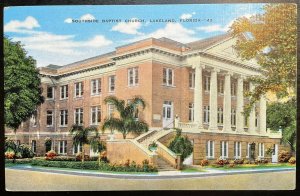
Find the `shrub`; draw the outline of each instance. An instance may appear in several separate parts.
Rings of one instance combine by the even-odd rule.
[[[15,160],[15,164],[31,164],[32,160],[31,158],[26,158],[24,159],[17,159]],[[11,159],[5,159],[5,163],[7,164],[8,163],[13,163],[13,160]]]
[[[256,158],[258,159],[255,159],[254,163],[257,164],[263,164],[268,163],[268,160],[266,159]]]
[[[57,156],[56,152],[53,150],[51,150],[47,152],[46,155],[45,159],[47,160],[51,160],[52,159],[56,156]]]
[[[82,152],[80,152],[76,154],[76,161],[81,161],[82,159]],[[88,159],[90,158],[89,155],[84,155],[84,161],[90,160]]]
[[[244,159],[244,164],[250,164],[250,162],[247,158],[245,161]]]
[[[291,164],[295,164],[296,162],[296,158],[295,157],[291,157],[288,162]]]
[[[217,165],[223,166],[224,165],[229,164],[229,161],[225,159],[217,159],[215,163]]]
[[[15,157],[15,153],[12,151],[9,151],[5,152],[5,158],[8,159],[14,159]]]
[[[284,150],[280,151],[280,152],[278,156],[278,161],[281,162],[288,162],[288,160],[289,160],[291,156],[289,152]]]
[[[176,135],[174,139],[171,142],[168,147],[170,150],[178,154],[181,154],[181,161],[183,162],[185,158],[187,158],[193,151],[193,146],[190,140],[186,137],[181,136],[181,130],[179,129],[176,130]]]
[[[100,157],[100,161],[107,163],[109,162],[107,158],[107,153],[108,152],[104,151],[102,153],[101,151]]]
[[[200,165],[203,166],[207,166],[209,164],[208,160],[204,159],[202,161],[201,159]]]
[[[34,157],[34,153],[31,149],[29,145],[24,144],[20,144],[22,145],[19,145],[18,150],[20,153],[22,158],[30,158]]]
[[[242,159],[235,159],[234,162],[236,164],[243,164],[244,162],[244,160]]]
[[[47,159],[47,156],[45,159],[50,161],[76,161],[75,157],[65,156],[55,156],[53,157],[49,159],[50,158]]]

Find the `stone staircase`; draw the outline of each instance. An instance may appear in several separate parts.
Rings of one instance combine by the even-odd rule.
[[[157,141],[160,138],[168,134],[174,130],[154,130],[156,131],[152,131],[147,134],[145,134],[137,139],[138,142],[144,147],[148,149],[149,144],[150,144]],[[157,165],[158,171],[177,171],[175,168],[162,157],[159,155],[158,154],[157,161]]]

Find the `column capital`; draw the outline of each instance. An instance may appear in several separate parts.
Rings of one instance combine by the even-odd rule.
[[[215,67],[211,69],[211,72],[215,72],[219,73],[220,71],[220,69],[219,68],[215,68]]]
[[[197,64],[193,64],[190,66],[194,69],[199,68],[205,69],[205,65],[199,63]]]
[[[233,72],[229,71],[227,71],[223,73],[225,74],[223,75],[228,76],[233,76]]]

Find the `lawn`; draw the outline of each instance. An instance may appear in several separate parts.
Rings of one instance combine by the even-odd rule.
[[[224,170],[241,169],[264,169],[281,168],[295,168],[296,164],[292,165],[288,163],[280,163],[276,164],[261,164],[257,165],[253,164],[249,164],[235,165],[234,167],[230,167],[227,165],[223,166],[225,167],[221,167],[207,166],[203,168],[208,168]]]
[[[182,172],[206,172],[204,169],[200,168],[193,168],[189,167],[188,168],[184,168],[184,169],[180,171]]]

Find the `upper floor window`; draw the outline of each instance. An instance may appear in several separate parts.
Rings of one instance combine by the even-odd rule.
[[[210,91],[210,76],[205,76],[204,79],[204,90],[206,91]]]
[[[209,141],[206,142],[206,157],[209,158],[214,158],[214,141],[209,140]]]
[[[47,122],[47,126],[53,126],[53,111],[52,110],[48,110],[47,112],[47,116],[46,120]]]
[[[256,112],[255,117],[255,127],[258,127],[259,120],[259,116],[258,112]]]
[[[232,82],[231,85],[231,96],[236,96],[236,90],[237,86],[236,82]]]
[[[91,123],[89,124],[94,125],[98,125],[101,121],[101,111],[100,106],[94,106],[92,107],[91,108]]]
[[[194,88],[195,86],[195,72],[189,72],[189,86],[190,88]]]
[[[54,99],[54,87],[52,86],[47,86],[47,99]]]
[[[209,106],[204,106],[204,123],[209,123],[209,114],[210,110]]]
[[[231,125],[234,126],[236,125],[236,111],[233,107],[231,110]]]
[[[139,81],[138,68],[139,67],[135,67],[133,68],[129,68],[128,71],[128,86],[134,86],[138,85]]]
[[[111,75],[113,76],[109,76],[108,80],[109,78],[109,92],[114,92],[115,90],[115,75]]]
[[[34,153],[36,153],[37,145],[36,140],[32,140],[32,143],[31,148]]]
[[[221,108],[218,108],[217,119],[217,123],[219,124],[223,124],[223,108],[219,107]]]
[[[194,120],[194,103],[189,103],[189,121],[193,122]]]
[[[60,87],[60,99],[67,99],[68,97],[68,85],[64,85]]]
[[[224,160],[224,158],[228,158],[228,141],[221,141],[220,144],[220,155]]]
[[[68,110],[60,110],[60,126],[67,126],[68,124]]]
[[[224,92],[224,80],[223,79],[219,79],[218,82],[218,93],[223,94]]]
[[[248,127],[249,125],[249,117],[244,116],[244,127]]]
[[[74,88],[75,95],[73,96],[77,97],[81,97],[83,94],[83,82],[79,82],[75,83],[75,90]]]
[[[236,159],[240,159],[241,157],[241,142],[234,142],[234,158]]]
[[[138,120],[139,116],[139,110],[137,106],[134,111],[134,115],[133,113],[135,120]],[[129,105],[130,103],[132,100],[133,99],[128,99],[127,102]]]
[[[250,88],[249,82],[243,82],[243,88],[244,92],[248,92]]]
[[[82,152],[82,146],[83,148],[82,143],[81,143],[76,146],[74,144],[73,149],[73,155],[75,155],[80,152]]]
[[[37,111],[35,110],[32,115],[31,119],[31,123],[33,127],[37,126]]]
[[[95,79],[91,80],[91,95],[99,95],[101,92],[101,79]]]
[[[163,68],[163,84],[169,86],[174,86],[174,70],[170,68]]]
[[[83,108],[77,108],[75,109],[74,122],[75,124],[82,125],[83,123]]]
[[[108,104],[108,115],[109,119],[111,117],[113,117],[114,109],[114,105],[112,104]]]

